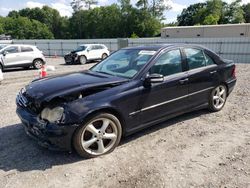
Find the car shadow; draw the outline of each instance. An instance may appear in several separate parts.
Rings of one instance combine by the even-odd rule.
[[[83,160],[87,160],[80,157],[75,153],[61,152],[50,151],[41,147],[34,141],[27,136],[23,129],[22,124],[16,124],[0,128],[0,170],[6,171],[15,170],[22,172],[25,171],[39,170],[43,171],[51,168],[54,166],[73,163]],[[140,131],[122,139],[120,146],[126,144],[131,141],[151,133],[170,126],[183,121],[197,117],[208,112],[207,110],[202,110],[189,113],[185,114],[151,127]]]
[[[32,68],[23,68],[19,67],[21,68],[12,68],[4,69],[3,73],[4,72],[5,73],[12,72],[16,72],[29,71],[36,70]]]

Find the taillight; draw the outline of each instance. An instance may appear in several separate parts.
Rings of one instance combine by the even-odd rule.
[[[234,64],[232,72],[232,77],[234,77],[235,79],[236,75],[236,66]]]

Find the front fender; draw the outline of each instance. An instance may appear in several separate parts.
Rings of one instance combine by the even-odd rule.
[[[84,52],[78,52],[76,53],[78,57],[81,56],[86,56],[87,58],[87,54]]]
[[[79,99],[70,103],[65,106],[65,124],[78,124],[78,125],[84,122],[86,118],[87,117],[91,114],[92,114],[98,111],[104,110],[108,110],[114,112],[118,113],[116,114],[122,114],[118,110],[109,103],[99,103],[92,101],[88,101],[83,99]]]

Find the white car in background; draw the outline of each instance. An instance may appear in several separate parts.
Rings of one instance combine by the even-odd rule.
[[[33,67],[37,69],[40,69],[46,62],[45,58],[42,52],[36,46],[28,45],[14,45],[10,44],[12,45],[0,45],[0,69],[4,70],[4,69],[8,68],[19,67],[28,68]]]
[[[64,56],[64,57],[66,64],[74,64],[78,63],[83,64],[87,63],[88,61],[95,60],[102,60],[109,56],[110,53],[108,49],[105,45],[101,44],[85,44],[81,45],[75,50]]]

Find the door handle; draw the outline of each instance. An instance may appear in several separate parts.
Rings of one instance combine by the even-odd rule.
[[[184,84],[189,81],[189,78],[187,78],[185,79],[179,80],[180,85],[181,84]]]
[[[214,74],[218,72],[215,70],[216,71],[211,71],[210,74]]]

